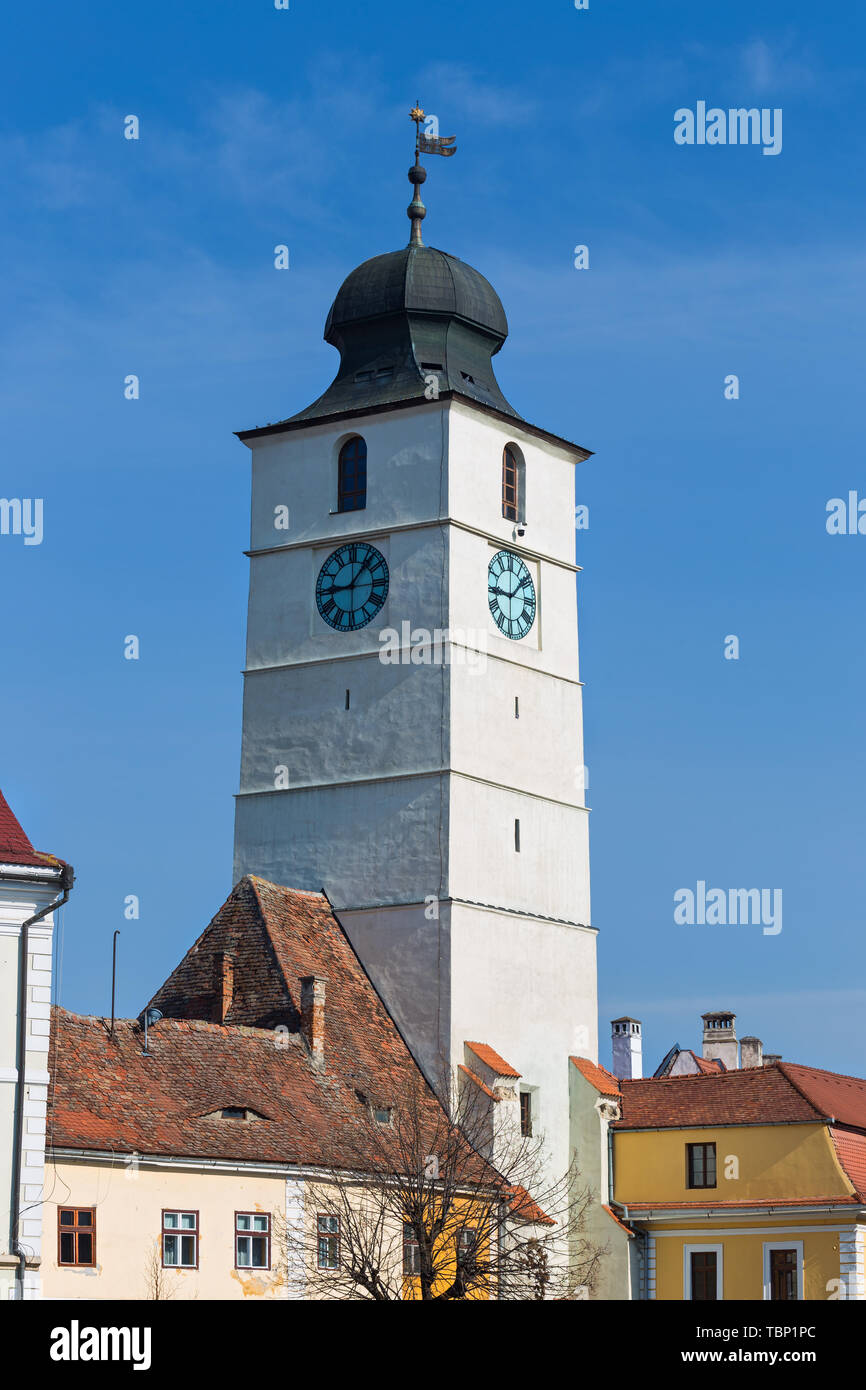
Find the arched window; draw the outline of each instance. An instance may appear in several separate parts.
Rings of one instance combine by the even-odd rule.
[[[359,436],[354,436],[344,444],[339,454],[338,473],[338,510],[342,512],[362,509],[366,508],[367,450],[365,440]]]
[[[503,454],[502,475],[502,514],[505,519],[520,523],[525,521],[525,463],[512,445],[505,447]]]

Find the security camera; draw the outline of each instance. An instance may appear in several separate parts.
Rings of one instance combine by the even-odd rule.
[[[526,527],[525,523],[519,523],[515,528],[515,533],[517,537],[522,537],[525,535]]]

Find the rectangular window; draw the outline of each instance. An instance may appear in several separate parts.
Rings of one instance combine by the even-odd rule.
[[[236,1216],[235,1239],[235,1263],[237,1268],[263,1269],[270,1269],[270,1215],[261,1213],[246,1213],[238,1212]]]
[[[403,1224],[403,1275],[416,1276],[421,1274],[421,1262],[420,1249],[414,1224],[408,1222]]]
[[[456,1248],[457,1264],[459,1269],[466,1273],[471,1273],[475,1271],[477,1263],[478,1231],[476,1227],[462,1227],[457,1234]]]
[[[95,1263],[95,1208],[62,1207],[58,1209],[58,1263],[63,1266],[93,1267]]]
[[[775,1301],[796,1301],[802,1297],[800,1273],[802,1266],[802,1241],[787,1247],[765,1245],[765,1297]]]
[[[532,1101],[532,1096],[530,1092],[524,1091],[520,1091],[520,1119],[521,1135],[524,1137],[531,1137],[533,1132]]]
[[[199,1232],[197,1211],[164,1210],[162,1229],[162,1263],[165,1268],[193,1269],[198,1268],[198,1240]]]
[[[692,1188],[716,1188],[716,1143],[687,1144],[687,1187]]]
[[[514,822],[514,847],[516,852],[520,852],[520,821],[516,818]]]
[[[717,1276],[718,1272],[717,1253],[711,1250],[695,1251],[690,1252],[691,1272],[691,1301],[716,1301],[718,1296],[717,1289]]]
[[[340,1261],[340,1215],[330,1215],[318,1214],[317,1219],[317,1263],[319,1269],[335,1269],[339,1267]]]

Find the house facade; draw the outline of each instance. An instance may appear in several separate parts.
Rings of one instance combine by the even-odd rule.
[[[866,1289],[866,1080],[784,1061],[738,1067],[732,1054],[727,1070],[692,1071],[652,1078],[619,1078],[583,1059],[575,1059],[573,1125],[577,1147],[608,1155],[607,1189],[610,1208],[631,1234],[627,1264],[623,1242],[616,1297],[694,1301],[864,1299]]]

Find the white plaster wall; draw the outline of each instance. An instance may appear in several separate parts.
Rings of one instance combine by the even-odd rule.
[[[521,1073],[522,1084],[539,1088],[533,1098],[539,1125],[548,1140],[553,1167],[561,1173],[567,1169],[570,1153],[568,1056],[575,1053],[593,1058],[597,1057],[596,933],[516,914],[484,910],[454,901],[451,911],[451,1028],[453,1056],[461,1061],[464,1040],[476,1040],[490,1045]]]
[[[447,446],[447,403],[430,402],[405,409],[291,431],[250,441],[253,457],[251,525],[251,549],[257,550],[278,544],[338,539],[355,529],[388,529],[398,524],[439,517],[443,491],[442,462]],[[355,434],[362,434],[367,444],[367,508],[360,512],[336,513],[336,458],[343,441]],[[274,507],[288,505],[291,523],[287,531],[274,529]]]
[[[451,781],[448,891],[450,896],[587,925],[591,924],[589,885],[588,813],[584,810],[456,775]],[[515,851],[514,820],[520,820],[520,851]]]
[[[486,530],[501,545],[512,545],[513,523],[501,516],[502,453],[506,444],[517,443],[526,463],[526,534],[522,542],[533,551],[574,564],[574,457],[563,447],[528,433],[518,421],[499,421],[459,402],[452,402],[449,421],[450,487],[450,513],[457,521]]]

